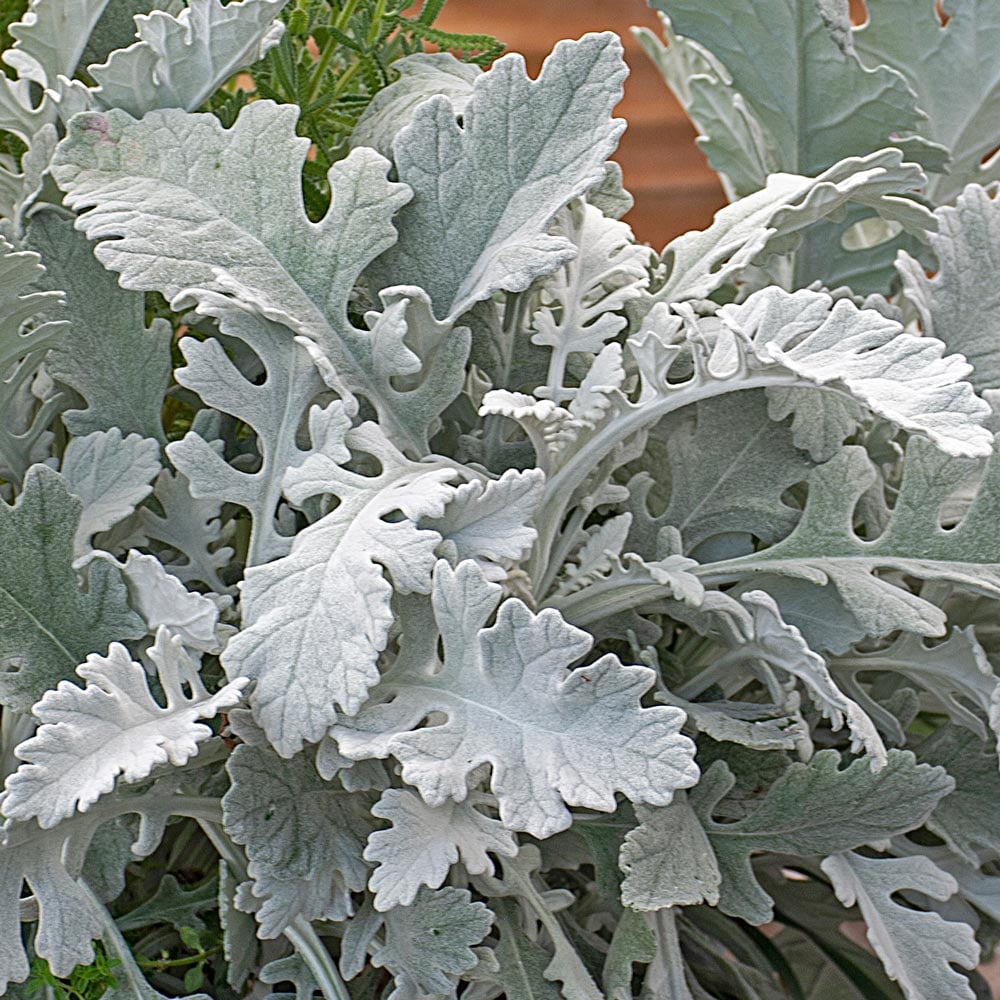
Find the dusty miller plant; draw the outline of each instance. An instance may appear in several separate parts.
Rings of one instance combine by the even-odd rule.
[[[840,0],[656,0],[666,35],[641,40],[687,108],[732,200],[711,225],[653,252],[619,220],[631,204],[610,157],[626,124],[612,117],[627,71],[611,33],[559,43],[534,81],[514,54],[484,70],[444,54],[409,54],[356,124],[349,154],[329,167],[330,207],[314,221],[304,207],[297,105],[250,101],[230,125],[196,108],[280,41],[282,0],[140,4],[34,0],[4,58],[15,76],[0,79],[0,126],[17,139],[0,173],[4,241],[0,261],[0,674],[3,841],[0,847],[0,987],[12,998],[47,989],[100,959],[106,997],[212,996],[344,1000],[700,1000],[704,998],[970,998],[986,995],[976,968],[1000,937],[1000,682],[1000,463],[992,445],[1000,386],[1000,158],[1000,8],[954,0],[940,19],[931,0],[869,0],[869,23],[854,29]],[[167,299],[177,320],[154,314],[151,292]],[[870,948],[841,931],[862,919]]]

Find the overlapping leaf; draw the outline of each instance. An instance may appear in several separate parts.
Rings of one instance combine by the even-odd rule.
[[[393,755],[402,763],[404,780],[415,786],[431,806],[467,798],[469,776],[481,763],[492,765],[491,785],[505,826],[546,838],[572,822],[567,804],[612,811],[617,790],[637,802],[667,804],[676,788],[690,787],[697,779],[692,743],[678,733],[683,714],[672,708],[642,708],[638,700],[654,679],[648,668],[622,665],[612,654],[569,672],[568,666],[588,651],[592,639],[549,609],[535,615],[517,598],[500,603],[500,587],[487,582],[475,564],[467,560],[454,571],[442,560],[434,572],[433,618],[423,604],[415,604],[404,626],[405,645],[369,701],[353,718],[340,721],[331,731],[344,754],[353,758]],[[415,728],[435,711],[445,713],[447,721],[425,728]],[[443,643],[443,664],[437,653],[437,635]],[[495,610],[496,623],[484,627]]]
[[[44,465],[31,468],[16,506],[0,505],[0,548],[4,553],[0,573],[0,660],[9,667],[0,677],[0,697],[4,704],[25,712],[60,681],[71,677],[90,652],[105,651],[111,643],[140,636],[146,632],[141,620],[127,605],[125,587],[116,568],[101,559],[89,565],[85,590],[80,588],[73,569],[74,545],[83,506],[69,491],[59,475]]]
[[[89,66],[89,72],[98,84],[94,92],[103,106],[121,108],[137,118],[157,108],[182,108],[189,111],[197,110],[216,89],[237,71],[259,60],[279,41],[284,30],[283,24],[274,19],[289,0],[243,0],[225,5],[219,0],[189,0],[188,6],[176,15],[158,10],[135,17],[137,41],[129,47],[115,50],[105,64]]]
[[[295,504],[324,492],[338,496],[340,506],[298,534],[287,557],[248,570],[242,592],[244,628],[229,644],[222,660],[230,677],[246,676],[258,681],[253,697],[254,713],[278,752],[289,757],[306,741],[317,742],[342,713],[354,714],[380,676],[375,662],[386,643],[394,618],[390,604],[393,588],[403,593],[428,592],[439,533],[416,526],[420,518],[440,517],[451,494],[454,469],[409,461],[391,445],[377,425],[366,423],[351,429],[339,403],[327,409],[323,448],[285,476],[285,492]],[[377,475],[363,475],[344,467],[353,449],[376,456],[381,466]],[[388,519],[399,510],[404,516],[397,521]]]
[[[36,734],[17,748],[17,756],[25,762],[7,781],[0,802],[0,809],[9,818],[23,821],[35,818],[43,829],[51,828],[77,810],[84,812],[121,779],[130,784],[146,778],[157,765],[168,762],[180,767],[197,753],[197,744],[212,735],[211,729],[198,721],[215,715],[238,702],[246,681],[238,678],[211,695],[202,683],[196,665],[184,651],[182,644],[162,627],[150,652],[166,702],[161,706],[149,690],[145,668],[134,661],[121,643],[112,643],[106,656],[92,653],[76,671],[87,683],[83,689],[65,680],[42,697],[33,710],[41,725]]]
[[[441,381],[427,375],[411,392],[393,390],[392,377],[413,374],[421,365],[411,350],[399,350],[405,332],[396,320],[391,330],[367,331],[354,327],[347,317],[347,299],[363,268],[396,239],[391,217],[410,196],[407,186],[387,181],[388,161],[370,149],[360,148],[331,168],[332,203],[324,219],[314,224],[305,214],[298,177],[310,143],[294,134],[298,108],[259,100],[247,106],[229,131],[215,117],[173,110],[153,111],[138,122],[117,109],[78,116],[53,162],[53,173],[73,207],[85,210],[77,225],[93,239],[103,240],[95,252],[104,265],[121,273],[124,287],[160,290],[178,308],[197,303],[219,315],[227,296],[316,343],[335,374],[337,390],[349,401],[361,393],[374,405],[388,434],[421,455],[426,452],[426,428],[410,418],[409,406],[426,409],[428,395],[441,404]],[[266,213],[241,195],[249,184],[271,191]],[[450,378],[452,356],[440,351],[436,358]],[[386,357],[388,339],[398,347],[392,358]]]
[[[414,190],[414,199],[399,215],[400,242],[378,260],[369,273],[378,288],[401,283],[416,285],[428,291],[435,316],[455,318],[497,290],[524,291],[537,277],[554,271],[574,256],[574,246],[564,237],[548,235],[547,226],[559,210],[604,179],[604,163],[615,148],[624,123],[611,118],[626,73],[620,42],[611,34],[591,34],[578,41],[558,43],[536,82],[528,79],[522,57],[509,54],[476,80],[459,127],[451,101],[439,95],[419,106],[409,123],[392,145],[399,179]]]

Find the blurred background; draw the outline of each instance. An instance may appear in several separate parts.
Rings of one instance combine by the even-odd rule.
[[[630,122],[615,158],[623,168],[625,185],[635,198],[635,207],[626,217],[639,239],[660,250],[673,236],[709,225],[714,213],[726,203],[722,189],[694,141],[696,133],[665,84],[628,29],[634,24],[659,29],[658,17],[642,0],[448,0],[436,26],[455,31],[491,33],[507,45],[507,50],[524,54],[530,74],[536,75],[544,58],[560,38],[576,38],[589,31],[611,30],[622,36],[631,73],[625,84],[625,96],[616,113]]]

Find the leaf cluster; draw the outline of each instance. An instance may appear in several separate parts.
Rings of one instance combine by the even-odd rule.
[[[986,990],[977,968],[1000,943],[1000,340],[999,16],[990,4],[873,0],[864,26],[853,26],[842,1],[655,0],[665,35],[639,34],[692,118],[731,199],[710,225],[656,249],[638,243],[623,218],[632,204],[612,156],[622,133],[623,45],[607,32],[558,43],[537,78],[483,37],[440,34],[435,0],[413,15],[390,0],[79,0],[34,0],[10,29],[0,101],[0,425],[0,991],[91,1000],[661,1000],[971,1000]]]

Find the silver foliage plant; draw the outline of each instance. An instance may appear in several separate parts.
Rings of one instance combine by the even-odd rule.
[[[409,56],[359,124],[354,149],[330,170],[331,207],[317,222],[303,209],[298,108],[256,100],[228,127],[198,109],[213,91],[280,41],[282,0],[142,4],[33,0],[4,59],[17,76],[0,78],[0,124],[25,150],[0,163],[0,477],[0,767],[0,989],[18,998],[36,955],[59,977],[93,960],[95,939],[119,962],[109,998],[177,996],[179,980],[144,977],[137,959],[216,907],[225,946],[214,997],[386,1000],[613,1000],[971,998],[985,995],[976,967],[1000,940],[1000,462],[993,444],[1000,398],[1000,7],[952,0],[943,24],[930,0],[869,0],[869,22],[853,28],[842,0],[655,0],[665,31],[639,38],[689,112],[732,201],[709,226],[653,252],[619,219],[631,205],[611,156],[626,124],[612,116],[627,75],[619,39],[606,33],[558,43],[536,80],[514,54],[484,72],[441,53]],[[159,865],[178,823],[218,853],[216,889],[183,889]],[[145,858],[146,901],[121,892]],[[149,317],[152,292],[164,296],[181,322]],[[138,941],[132,930],[160,922],[168,936]],[[869,949],[841,932],[862,919]]]

